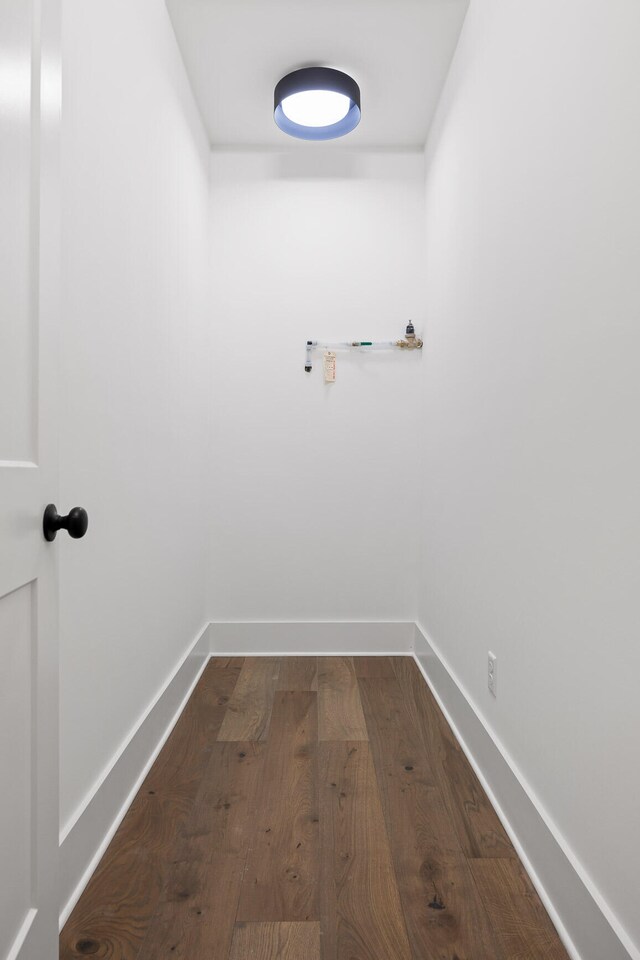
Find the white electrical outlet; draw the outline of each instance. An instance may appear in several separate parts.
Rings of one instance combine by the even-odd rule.
[[[490,651],[488,651],[488,687],[493,696],[497,698],[497,656]]]

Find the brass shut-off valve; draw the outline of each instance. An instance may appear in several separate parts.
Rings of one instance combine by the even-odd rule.
[[[405,335],[405,339],[396,341],[396,346],[406,349],[422,349],[423,345],[423,340],[415,336],[415,330],[413,325],[410,321],[407,325]]]

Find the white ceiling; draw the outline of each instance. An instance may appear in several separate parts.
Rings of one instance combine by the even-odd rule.
[[[283,75],[302,66],[317,65],[331,66],[351,74],[361,86],[362,119],[358,128],[344,139],[333,142],[338,146],[370,148],[417,148],[424,144],[468,5],[468,0],[165,0],[211,143],[213,147],[235,146],[280,147],[297,143],[279,130],[273,120],[273,87]]]

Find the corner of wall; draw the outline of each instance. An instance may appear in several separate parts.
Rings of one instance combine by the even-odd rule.
[[[455,735],[484,788],[518,853],[572,959],[579,960],[640,960],[640,955],[588,877],[509,755],[483,718],[472,700],[424,629],[416,623],[415,659]]]
[[[60,854],[58,887],[60,896],[60,929],[64,925],[100,861],[147,774],[183,710],[207,662],[211,643],[210,625],[206,624],[113,756],[98,779],[60,834]]]
[[[216,656],[315,655],[400,655],[412,652],[415,626],[412,621],[314,621],[246,622],[214,622],[210,623],[211,654]]]

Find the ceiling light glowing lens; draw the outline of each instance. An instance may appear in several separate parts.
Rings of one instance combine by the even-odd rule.
[[[350,98],[343,94],[327,90],[307,90],[290,95],[282,100],[282,109],[287,118],[296,124],[308,127],[325,127],[339,122],[347,116],[351,103]]]
[[[281,79],[274,89],[274,121],[284,133],[299,139],[315,141],[329,140],[344,136],[354,130],[361,120],[360,89],[355,80],[343,72],[327,67],[307,67],[292,72]]]

